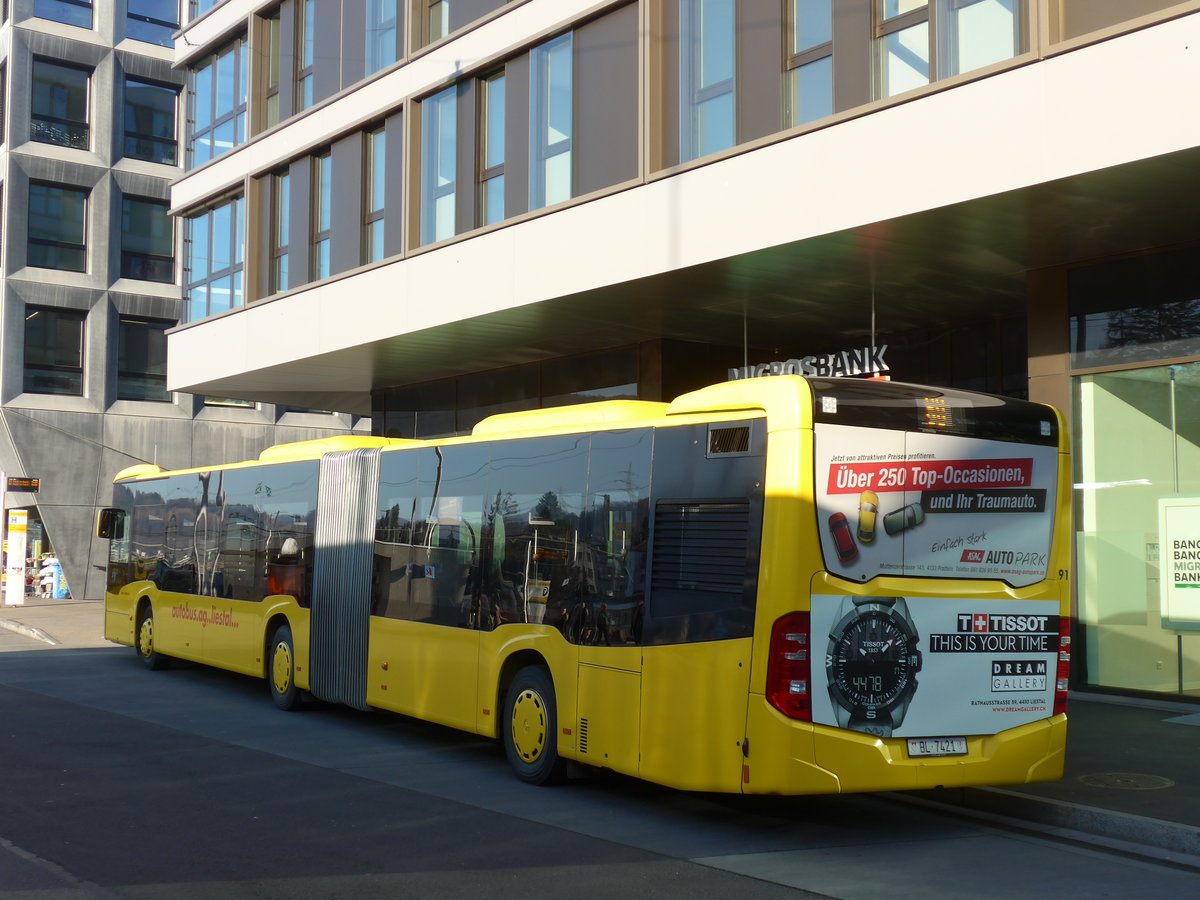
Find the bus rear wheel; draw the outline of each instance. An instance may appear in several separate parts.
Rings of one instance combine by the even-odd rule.
[[[148,603],[139,612],[137,617],[135,637],[135,648],[145,667],[151,670],[160,670],[166,668],[169,664],[169,658],[155,650],[153,612],[152,608]]]
[[[553,682],[548,671],[541,666],[530,666],[520,670],[509,686],[505,699],[505,708],[501,723],[506,755],[517,777],[529,784],[542,785],[560,782],[564,779],[566,770],[565,761],[559,758],[556,745],[557,729],[557,711]]]
[[[289,711],[299,709],[302,700],[301,693],[295,682],[295,659],[292,635],[289,625],[281,625],[273,632],[269,646],[266,676],[274,703],[280,710]]]

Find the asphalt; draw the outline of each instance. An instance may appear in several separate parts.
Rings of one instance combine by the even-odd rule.
[[[1072,692],[1069,703],[1068,742],[1064,778],[1054,783],[900,793],[889,796],[901,802],[954,807],[956,811],[1008,826],[1104,846],[1114,851],[1200,869],[1200,704]],[[103,639],[103,602],[28,598],[25,604],[0,606],[0,627],[28,637],[31,649],[71,649],[113,646]]]

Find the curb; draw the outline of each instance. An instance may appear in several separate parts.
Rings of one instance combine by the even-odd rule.
[[[977,787],[934,792],[919,792],[889,795],[896,799],[933,808],[951,808],[980,818],[1001,821],[1007,826],[1026,827],[1067,838],[1101,843],[1117,851],[1145,857],[1193,869],[1200,869],[1200,828],[1193,826],[1088,806],[993,787]]]
[[[0,619],[0,627],[5,629],[48,644],[54,646],[58,646],[61,642],[37,627],[31,626],[12,620],[4,619]]]

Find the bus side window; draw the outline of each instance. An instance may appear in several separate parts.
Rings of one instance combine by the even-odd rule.
[[[125,511],[117,508],[104,508],[98,511],[96,531],[98,537],[103,539],[118,540],[124,539],[125,531]]]

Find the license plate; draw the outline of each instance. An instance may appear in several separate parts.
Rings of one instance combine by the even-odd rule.
[[[955,756],[967,754],[967,745],[965,737],[938,737],[936,738],[908,738],[907,743],[909,757],[915,757]]]

